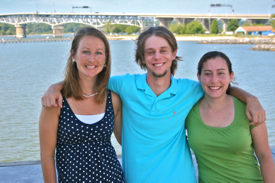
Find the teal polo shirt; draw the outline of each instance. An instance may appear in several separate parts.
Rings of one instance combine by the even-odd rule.
[[[127,183],[145,183],[143,182],[158,183],[177,182],[192,183],[196,182],[195,172],[189,147],[187,143],[185,131],[185,120],[189,112],[195,103],[203,96],[203,92],[199,83],[188,79],[178,79],[171,77],[171,86],[165,92],[158,96],[156,96],[149,86],[146,81],[147,74],[139,75],[140,74],[132,75],[127,74],[123,76],[115,76],[110,78],[109,84],[109,88],[120,96],[122,101],[123,120],[122,135],[122,163],[125,179]]]

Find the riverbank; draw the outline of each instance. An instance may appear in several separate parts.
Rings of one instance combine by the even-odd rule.
[[[0,163],[0,183],[12,183],[16,182],[25,183],[43,183],[43,178],[40,161],[28,161],[26,162],[18,162],[4,163]],[[192,157],[196,173],[196,177],[198,176],[197,163],[194,155],[192,155]],[[274,167],[275,169],[275,147],[271,147],[273,148],[271,149],[273,158]],[[118,156],[118,160],[119,160],[121,164],[121,156]]]
[[[275,39],[273,38],[236,38],[234,39],[207,39],[198,41],[199,44],[275,44]]]
[[[253,45],[257,45],[251,48],[249,49],[251,50],[264,51],[275,51],[275,37],[250,37],[252,38],[244,37],[224,36],[215,37],[187,36],[175,36],[176,40],[179,41],[195,41],[199,44],[249,44]],[[109,36],[106,37],[110,40],[131,40],[135,41],[137,38],[137,36],[117,36],[115,37]]]
[[[195,41],[199,43],[197,44],[252,44],[257,45],[249,49],[251,50],[264,51],[275,51],[275,37],[266,37],[268,36],[260,37],[245,37],[225,36],[210,37],[206,36],[204,37],[198,36],[175,36],[176,40],[179,41]],[[137,36],[107,36],[108,40],[131,40],[135,41],[137,38]]]
[[[179,41],[193,41],[210,40],[225,40],[229,39],[231,40],[238,39],[232,36],[225,36],[209,37],[193,36],[175,36],[176,40]],[[137,36],[105,36],[110,40],[135,40],[139,37]]]
[[[275,41],[275,37],[262,36],[260,37],[244,37],[226,36],[197,36],[193,35],[187,36],[181,36],[175,35],[176,40],[179,41],[205,41],[214,42],[218,41],[225,42],[231,42],[229,41],[235,42],[239,41],[240,42],[262,42],[273,42]],[[107,35],[106,37],[111,40],[136,40],[138,36],[139,35],[131,36],[111,36]]]
[[[227,36],[219,36],[215,37],[205,36],[206,37],[198,36],[175,36],[177,41],[195,41],[199,43],[197,44],[251,44],[258,45],[251,48],[249,49],[251,50],[266,51],[275,51],[275,38],[273,37],[267,38],[269,37],[254,37],[250,38],[246,37],[245,38],[241,37]],[[72,41],[73,37],[67,37],[51,38],[48,37],[44,38],[28,38],[4,39],[0,40],[0,44],[4,45],[10,43],[28,43],[49,42],[55,42]],[[137,35],[133,36],[110,36],[108,35],[106,36],[108,40],[130,40],[135,41],[138,37]]]
[[[271,45],[257,45],[251,48],[250,49],[250,50],[263,51],[275,51],[275,44]]]
[[[60,37],[58,38],[25,38],[9,39],[5,40],[5,39],[0,40],[1,45],[2,44],[15,43],[31,43],[46,42],[50,42],[71,41],[73,40],[73,37]]]
[[[245,37],[225,36],[197,36],[193,35],[187,36],[181,36],[175,35],[176,40],[179,41],[198,41],[199,43],[210,44],[223,44],[221,43],[227,44],[231,44],[238,43],[245,44],[264,43],[268,43],[275,44],[275,37],[269,37],[265,36],[259,37]],[[9,39],[3,38],[0,42],[17,41],[22,41],[20,42],[27,41],[41,41],[46,40],[44,41],[59,40],[71,40],[73,39],[73,35],[70,37],[61,37],[55,38],[51,37],[41,38],[29,38],[31,37],[21,38]],[[138,37],[138,35],[128,36],[114,36],[106,35],[107,39],[110,40],[136,40]]]
[[[222,39],[207,39],[198,41],[198,44],[250,44],[257,45],[250,48],[250,50],[261,51],[275,51],[275,38],[273,37],[269,38],[246,38]]]

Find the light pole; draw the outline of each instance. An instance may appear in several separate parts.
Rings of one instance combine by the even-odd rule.
[[[74,8],[90,8],[90,12],[92,12],[92,7],[90,6],[73,6],[72,9],[72,13],[74,13]]]
[[[209,13],[211,13],[211,7],[231,7],[231,13],[233,13],[234,12],[233,7],[232,5],[228,4],[210,4]]]
[[[275,8],[275,4],[271,6],[273,7],[271,8]],[[272,14],[271,12],[270,14]],[[274,13],[274,15],[275,15],[275,14]],[[275,19],[275,16],[274,17]],[[274,0],[274,1],[275,1],[275,0]]]

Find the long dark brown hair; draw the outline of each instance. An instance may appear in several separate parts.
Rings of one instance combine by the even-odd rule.
[[[106,64],[107,65],[103,67],[103,69],[97,76],[95,88],[97,93],[99,94],[95,95],[95,99],[96,103],[101,103],[104,101],[105,97],[106,89],[110,76],[111,65],[110,50],[109,42],[103,33],[96,29],[91,27],[86,27],[77,31],[74,38],[72,42],[70,54],[69,58],[68,59],[65,74],[64,86],[61,92],[64,97],[66,98],[73,97],[78,100],[83,100],[84,98],[82,95],[82,91],[79,82],[79,76],[77,67],[76,63],[72,61],[72,56],[77,53],[77,48],[78,50],[80,40],[86,36],[93,36],[98,38],[103,41],[103,42],[105,46]]]

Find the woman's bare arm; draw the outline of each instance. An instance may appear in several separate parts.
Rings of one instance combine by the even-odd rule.
[[[41,163],[44,180],[45,183],[55,183],[56,181],[55,158],[55,149],[57,140],[58,118],[60,114],[60,108],[49,108],[43,107],[41,113],[39,121],[39,135],[40,143]]]
[[[273,183],[275,182],[275,178],[273,160],[271,151],[269,146],[268,139],[266,124],[264,122],[263,124],[253,128],[251,131],[252,136],[253,140],[253,145],[260,164],[260,166],[263,178],[265,183]]]
[[[114,130],[114,134],[119,144],[121,145],[122,123],[122,107],[121,100],[119,96],[113,92],[112,93],[112,100],[115,112],[115,119]]]

